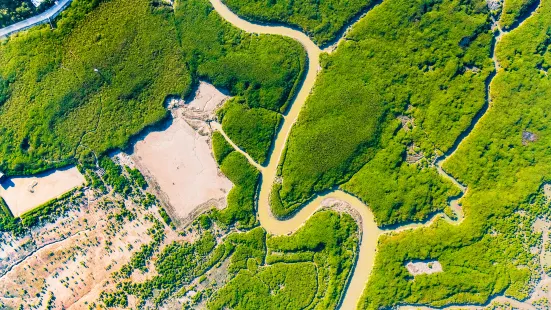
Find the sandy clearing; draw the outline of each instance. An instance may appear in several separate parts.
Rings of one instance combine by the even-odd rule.
[[[207,112],[213,112],[219,107],[221,103],[225,102],[229,97],[211,84],[201,81],[195,95],[194,99],[185,106],[190,107],[188,108],[196,109]]]
[[[406,264],[406,267],[409,273],[414,276],[426,274],[428,275],[431,274],[441,272],[443,271],[442,265],[437,261],[429,261],[427,262],[410,262]]]
[[[10,178],[0,184],[0,196],[4,199],[14,216],[18,216],[35,208],[55,198],[60,196],[85,183],[85,179],[75,166],[57,170],[29,177],[18,177]]]
[[[228,97],[209,84],[201,82],[194,98],[188,105],[177,101],[172,103],[173,107],[172,111],[173,119],[169,127],[162,131],[151,132],[135,144],[133,152],[130,156],[138,169],[151,181],[155,184],[154,189],[167,205],[168,211],[175,221],[180,224],[190,216],[196,208],[207,203],[219,207],[225,206],[225,197],[233,185],[220,171],[212,155],[210,143],[210,128],[207,121],[213,118],[214,110],[223,103]]]
[[[54,309],[89,309],[90,304],[97,301],[102,291],[114,289],[115,282],[109,275],[118,270],[131,259],[132,254],[151,241],[148,229],[152,227],[152,223],[146,216],[152,216],[161,222],[156,206],[145,210],[130,199],[125,201],[125,207],[135,213],[135,219],[122,222],[112,215],[120,213],[117,197],[108,195],[93,201],[84,198],[73,208],[54,222],[33,228],[31,235],[8,240],[0,240],[0,258],[5,258],[0,272],[6,271],[8,264],[13,265],[12,253],[17,253],[27,257],[18,263],[0,278],[0,310],[7,306],[16,308],[22,303],[26,308],[43,306],[50,293],[55,296]],[[165,227],[165,239],[160,248],[177,240],[191,240],[190,236],[181,236],[169,227]],[[143,274],[134,274],[132,279],[143,278]],[[85,198],[89,189],[82,189]],[[155,268],[150,268],[150,274]]]

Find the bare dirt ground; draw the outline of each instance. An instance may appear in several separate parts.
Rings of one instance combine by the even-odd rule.
[[[139,195],[126,199],[115,193],[103,193],[84,186],[66,201],[68,211],[47,223],[29,229],[24,235],[16,237],[7,233],[0,236],[0,309],[9,308],[44,309],[49,302],[54,309],[86,309],[96,305],[101,292],[113,290],[118,280],[112,276],[129,262],[135,252],[153,241],[150,231],[156,221],[163,223],[165,237],[158,250],[175,241],[191,241],[196,237],[193,233],[183,234],[164,224],[156,205],[148,208],[141,205]],[[118,153],[114,157],[115,161],[127,166],[139,168],[150,182],[149,188],[170,202],[171,211],[181,218],[193,216],[194,210],[215,206],[224,206],[227,193],[233,185],[218,169],[210,147],[211,129],[207,121],[214,117],[214,110],[228,98],[209,84],[201,83],[194,100],[188,104],[175,99],[171,104],[173,119],[164,131],[150,132],[136,143],[133,154]],[[15,185],[9,189],[24,189],[24,195],[50,195],[44,202],[61,195],[51,190],[52,186],[59,190],[58,182],[68,184],[76,179],[84,181],[83,176],[74,168],[26,180],[12,179]],[[135,271],[129,277],[134,282],[142,282],[156,274],[152,257],[145,272]],[[130,217],[121,216],[125,210],[134,215]],[[136,301],[129,297],[129,307]],[[27,191],[30,186],[34,193]],[[8,197],[8,204],[13,201]],[[64,183],[63,176],[68,178]]]
[[[409,273],[414,276],[426,274],[431,274],[444,271],[443,270],[442,265],[437,261],[432,261],[428,262],[410,262],[406,264],[406,267]]]
[[[194,99],[188,104],[175,99],[170,106],[173,117],[171,124],[164,130],[150,132],[142,139],[135,144],[134,149],[129,159],[122,159],[121,162],[134,164],[151,183],[155,184],[154,190],[167,206],[167,210],[173,219],[179,224],[186,221],[197,207],[206,204],[220,208],[225,207],[225,197],[233,185],[219,170],[211,152],[210,139],[211,132],[208,120],[214,118],[214,112],[228,97],[209,84],[201,82]]]
[[[0,264],[0,309],[11,307],[15,309],[21,305],[26,309],[43,309],[48,300],[53,296],[53,309],[87,309],[91,303],[96,301],[103,291],[116,285],[111,276],[131,259],[133,253],[152,240],[147,230],[154,225],[148,218],[152,217],[161,222],[156,205],[148,209],[130,200],[124,200],[116,194],[108,194],[96,199],[88,199],[97,196],[88,189],[83,189],[86,193],[67,213],[51,223],[40,225],[23,236],[16,238],[6,235],[1,239]],[[164,232],[165,238],[161,247],[176,240],[187,240],[191,237],[184,237],[165,225]],[[134,214],[133,218],[117,218],[123,206]],[[132,275],[132,279],[141,279],[141,274]]]
[[[68,192],[73,189],[84,184],[85,179],[75,166],[30,177],[20,177],[10,178],[3,182],[0,187],[0,195],[5,201],[12,212],[16,217]]]

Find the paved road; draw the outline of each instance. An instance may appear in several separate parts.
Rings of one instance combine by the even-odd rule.
[[[54,6],[42,13],[17,23],[11,25],[4,28],[0,29],[0,38],[6,37],[17,32],[25,30],[34,26],[46,23],[51,19],[55,18],[58,15],[67,7],[68,7],[73,0],[59,0]]]

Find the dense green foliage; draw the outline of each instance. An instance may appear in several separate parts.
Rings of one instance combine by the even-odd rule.
[[[212,146],[215,158],[219,165],[221,170],[234,185],[228,194],[227,199],[227,207],[223,210],[213,210],[213,216],[224,226],[232,225],[237,222],[240,226],[247,227],[251,227],[256,221],[254,210],[256,190],[260,174],[248,161],[245,156],[234,150],[231,146],[219,132],[213,132]]]
[[[20,225],[20,221],[14,217],[11,211],[5,202],[3,198],[0,197],[0,231],[5,232],[7,231],[12,232],[17,235],[23,231],[23,227]]]
[[[199,292],[192,302],[198,302],[205,297],[209,298],[206,308],[213,309],[231,308],[236,309],[291,309],[308,308],[325,309],[334,308],[340,299],[347,278],[350,272],[357,245],[357,227],[350,215],[343,215],[328,211],[316,213],[299,231],[290,236],[267,236],[265,230],[259,227],[240,233],[230,233],[219,244],[209,229],[199,228],[200,238],[193,243],[181,242],[173,242],[161,251],[154,262],[156,275],[140,283],[123,280],[135,270],[143,269],[143,251],[138,251],[131,259],[131,264],[126,265],[117,273],[117,277],[124,276],[115,291],[106,291],[101,294],[102,300],[106,306],[128,306],[128,296],[136,296],[139,307],[149,300],[158,308],[171,296],[181,294],[194,287],[192,283],[209,282],[209,270],[221,268],[228,280],[223,287],[214,292],[208,290]]]
[[[260,174],[248,161],[243,155],[235,151],[226,156],[220,165],[220,169],[234,185],[228,194],[227,199],[227,207],[223,210],[214,210],[214,217],[223,225],[231,225],[238,222],[240,226],[249,227],[253,225],[256,221],[254,211],[256,190]]]
[[[230,94],[240,96],[234,100],[230,100],[220,112],[222,125],[225,132],[236,144],[245,150],[259,163],[263,163],[266,158],[281,117],[276,112],[281,113],[285,111],[293,96],[305,66],[305,53],[301,45],[292,39],[272,36],[260,36],[247,34],[233,27],[222,19],[206,0],[187,0],[178,2],[176,13],[176,20],[187,59],[199,78],[207,80],[217,87],[229,90]],[[189,31],[199,27],[200,31]]]
[[[234,143],[239,146],[246,152],[256,161],[262,165],[266,160],[272,141],[276,134],[276,131],[282,119],[280,114],[272,111],[260,108],[247,108],[236,100],[230,100],[219,112],[219,119],[221,120],[224,131],[231,137]]]
[[[539,277],[538,256],[529,250],[541,243],[541,234],[533,233],[532,228],[536,216],[549,219],[549,201],[543,195],[540,184],[551,181],[549,147],[551,132],[547,110],[551,87],[551,81],[545,72],[551,65],[551,54],[549,47],[551,40],[551,1],[543,0],[537,13],[519,28],[503,37],[496,47],[496,57],[503,69],[498,72],[491,84],[492,105],[473,131],[460,146],[455,154],[444,164],[444,168],[470,188],[462,202],[466,216],[465,221],[457,227],[442,222],[432,227],[383,238],[380,242],[374,271],[364,294],[363,308],[377,309],[403,303],[429,304],[440,306],[451,303],[471,303],[484,304],[492,295],[503,294],[519,299],[526,299]],[[439,260],[445,272],[428,276],[418,277],[413,281],[403,266],[408,260]]]
[[[105,172],[102,178],[108,185],[112,187],[114,191],[124,196],[128,195],[132,190],[132,184],[130,180],[123,174],[123,168],[119,165],[113,162],[110,158],[106,156],[102,156],[99,160],[99,165]]]
[[[239,15],[254,20],[269,22],[284,23],[299,27],[303,31],[307,33],[318,45],[323,45],[334,39],[356,15],[372,5],[375,1],[370,0],[366,1],[350,0],[342,1],[329,0],[321,1],[307,1],[301,0],[297,1],[285,0],[225,0],[224,3]]]
[[[520,299],[526,298],[530,289],[529,280],[538,278],[538,274],[531,274],[531,270],[536,270],[537,255],[530,254],[529,248],[538,245],[539,238],[530,231],[533,219],[518,214],[512,214],[507,217],[494,220],[486,225],[475,224],[468,218],[461,226],[452,226],[441,221],[437,225],[394,236],[383,237],[380,241],[375,266],[363,296],[361,308],[373,309],[388,308],[399,303],[416,304],[429,304],[435,306],[443,306],[451,303],[458,304],[484,304],[491,296],[502,293]],[[437,260],[442,264],[444,272],[431,275],[416,276],[414,281],[404,265],[411,260]]]
[[[529,13],[530,9],[533,5],[537,5],[538,0],[506,0],[503,5],[503,8],[499,22],[501,27],[505,30],[510,29],[515,23],[519,22],[519,19]]]
[[[0,0],[0,28],[5,27],[12,24],[25,19],[42,12],[54,4],[54,0],[44,0],[39,7],[35,7],[30,0]]]
[[[250,120],[255,124],[264,121],[270,110],[280,112],[284,110],[293,94],[304,64],[305,54],[301,46],[292,40],[274,36],[259,36],[246,34],[223,21],[205,0],[178,1],[173,12],[171,5],[152,5],[150,0],[76,0],[57,20],[57,30],[51,31],[46,27],[35,28],[23,35],[11,38],[0,46],[0,124],[0,133],[5,139],[0,140],[0,168],[11,174],[27,174],[65,165],[92,152],[99,154],[113,148],[125,147],[130,137],[167,116],[163,103],[167,95],[186,96],[199,78],[209,80],[218,87],[229,89],[231,95],[241,96],[243,108],[263,110],[247,113],[252,117],[260,117],[260,121]],[[258,154],[265,154],[271,143],[264,132],[259,141],[253,141],[256,134],[248,123],[240,127],[241,119],[230,112],[223,125],[230,128],[228,133],[248,149],[259,149]],[[266,132],[273,134],[278,124],[277,116],[272,116],[271,128]],[[243,134],[247,139],[238,139]]]
[[[356,195],[367,204],[372,211],[379,226],[398,224],[412,221],[419,222],[428,219],[432,214],[444,210],[448,205],[448,199],[460,194],[460,189],[455,187],[451,181],[443,179],[434,168],[430,169],[425,168],[420,164],[409,164],[403,161],[403,155],[406,151],[405,143],[397,143],[396,140],[401,139],[408,140],[406,132],[402,131],[397,133],[393,140],[387,144],[357,173],[346,183],[341,188]]]
[[[279,263],[263,268],[258,271],[253,271],[245,270],[241,272],[226,286],[219,291],[216,300],[209,305],[209,309],[227,309],[229,305],[233,309],[303,309],[310,305],[317,289],[315,285],[317,281],[316,276],[316,266],[312,263],[300,263],[290,264]]]
[[[352,265],[353,259],[357,244],[356,230],[357,226],[349,215],[339,215],[333,212],[324,211],[317,213],[308,220],[303,227],[291,236],[269,236],[266,242],[268,250],[260,260],[256,256],[256,264],[251,264],[249,259],[245,266],[246,258],[253,255],[240,255],[240,270],[235,277],[216,293],[209,302],[208,308],[215,309],[222,309],[226,308],[239,309],[334,309],[339,301]],[[238,255],[237,250],[231,260]],[[266,265],[262,266],[265,256]],[[263,235],[259,240],[264,241]]]
[[[493,69],[489,56],[489,49],[492,35],[489,31],[489,15],[485,1],[414,1],[399,0],[384,2],[376,7],[352,29],[347,38],[333,54],[322,56],[322,70],[312,94],[307,101],[290,135],[284,160],[280,169],[283,181],[279,194],[283,206],[290,213],[316,193],[330,189],[350,179],[360,168],[365,167],[362,175],[377,173],[378,163],[365,166],[383,148],[389,147],[404,150],[404,145],[415,144],[428,158],[450,149],[459,135],[467,128],[485,101],[485,81]],[[392,136],[396,126],[396,116],[409,115],[415,123],[404,139]],[[416,173],[413,168],[402,168],[402,164],[383,168],[397,173],[409,169],[411,173]],[[440,196],[446,186],[440,184],[434,188],[436,193],[425,195],[425,200],[429,201],[431,196]],[[388,188],[397,188],[395,177],[388,179]],[[383,201],[384,197],[362,197],[367,201]],[[423,207],[417,218],[424,218],[428,207]],[[386,153],[397,154],[398,150],[389,148]],[[411,212],[411,206],[395,214]],[[428,177],[420,175],[419,183]],[[398,199],[405,202],[407,196]],[[367,171],[374,166],[375,171]],[[475,67],[480,70],[467,70]]]
[[[3,198],[0,197],[0,215],[3,219],[4,217],[13,218],[13,215],[11,211],[5,202]]]
[[[52,31],[47,27],[36,28],[23,35],[11,38],[0,47],[0,77],[13,77],[14,82],[9,85],[10,96],[0,109],[0,134],[6,138],[0,141],[1,167],[11,174],[33,173],[51,167],[67,165],[76,156],[93,151],[100,153],[111,148],[124,146],[130,136],[165,117],[167,113],[163,105],[164,97],[170,94],[184,95],[188,90],[191,78],[179,49],[177,34],[169,11],[151,8],[148,0],[129,1],[119,0],[104,1],[94,0],[76,0],[57,22],[57,29]]]
[[[269,252],[266,261],[270,263],[283,262],[290,263],[302,261],[313,261],[317,267],[317,292],[310,307],[318,309],[331,309],[336,307],[346,286],[347,279],[354,263],[354,257],[357,252],[358,242],[357,232],[358,227],[353,218],[347,214],[340,214],[330,211],[323,211],[315,214],[293,235],[287,236],[270,237],[267,241]]]
[[[111,296],[123,296],[132,295],[138,298],[140,304],[153,297],[156,290],[160,290],[159,294],[155,294],[155,304],[160,305],[169,297],[184,285],[203,274],[221,260],[229,255],[230,248],[226,248],[226,243],[216,247],[216,240],[210,231],[204,231],[200,239],[193,243],[188,243],[174,242],[166,247],[159,255],[155,263],[156,276],[142,283],[123,282],[120,286],[120,290],[113,292],[103,292],[104,302],[108,306],[116,305],[115,302],[125,301]],[[128,269],[127,275],[132,273],[134,269]],[[133,256],[133,260],[137,256]],[[122,307],[123,303],[119,303]]]
[[[138,169],[136,168],[133,169],[127,166],[128,167],[125,167],[126,172],[129,176],[130,180],[134,183],[134,185],[142,189],[146,189],[147,187],[147,183],[144,177]]]
[[[212,133],[212,148],[214,157],[217,163],[220,165],[227,156],[231,153],[235,151],[231,145],[226,141],[224,137],[220,132],[216,131]]]

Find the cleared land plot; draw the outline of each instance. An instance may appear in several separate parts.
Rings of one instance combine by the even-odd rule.
[[[208,126],[205,121],[215,108],[228,98],[210,85],[205,83],[201,83],[193,101],[181,108],[176,108],[173,112],[174,117],[169,127],[162,131],[150,132],[141,140],[136,143],[131,157],[140,171],[157,185],[161,195],[168,205],[168,210],[172,216],[178,219],[186,219],[197,207],[208,203],[210,207],[222,201],[225,206],[225,197],[233,185],[218,169],[210,148],[210,134],[204,131]],[[205,126],[195,126],[201,122]]]
[[[437,261],[430,261],[428,262],[409,262],[406,266],[407,269],[410,274],[414,276],[426,274],[428,275],[431,274],[441,272],[443,271],[442,265]]]
[[[5,201],[12,213],[16,217],[68,192],[69,191],[85,183],[85,179],[75,166],[67,168],[53,171],[30,177],[20,177],[10,178],[4,181],[0,185],[0,195]]]

